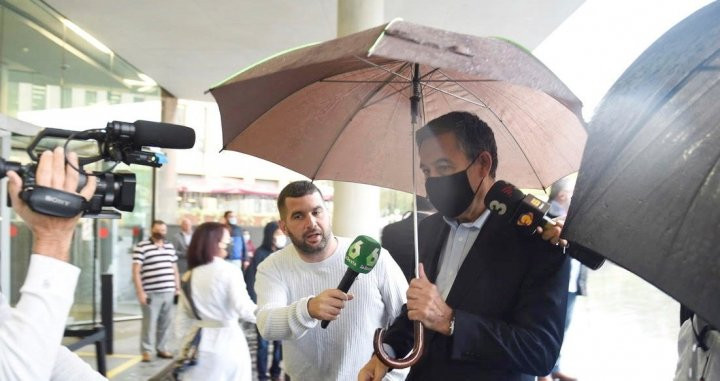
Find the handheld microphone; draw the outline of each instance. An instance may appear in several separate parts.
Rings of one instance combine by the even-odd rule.
[[[546,216],[550,206],[545,202],[530,194],[526,195],[512,184],[499,180],[489,190],[484,200],[485,206],[493,213],[504,218],[519,229],[529,235],[534,233],[537,227],[542,226],[545,230],[556,226],[556,222]],[[605,262],[605,258],[593,252],[580,248],[574,250],[575,245],[569,245],[567,254],[578,260],[586,266],[594,270],[598,269]]]
[[[372,270],[377,262],[381,251],[381,245],[371,237],[360,235],[352,242],[347,251],[345,257],[345,263],[348,267],[346,272],[337,288],[343,292],[347,293],[358,275],[361,273],[365,274]],[[322,329],[326,329],[330,321],[324,319],[321,324]]]
[[[149,146],[154,147],[174,149],[188,149],[193,147],[195,143],[195,131],[191,128],[179,125],[141,120],[138,120],[133,123],[115,121],[107,123],[105,140],[109,142],[121,139],[130,140],[135,147]]]

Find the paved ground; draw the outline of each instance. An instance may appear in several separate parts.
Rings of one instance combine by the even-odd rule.
[[[606,264],[602,269],[590,273],[588,282],[590,297],[578,299],[575,310],[574,320],[566,337],[561,365],[564,371],[586,381],[623,380],[651,380],[655,381],[672,380],[677,356],[676,344],[677,340],[679,305],[664,294],[632,274],[612,264]],[[145,380],[155,375],[170,364],[169,360],[157,360],[148,364],[140,362],[138,347],[140,320],[116,323],[115,354],[108,359],[109,379],[114,380]],[[78,351],[82,357],[94,365],[94,350],[89,346]],[[247,329],[247,333],[253,360],[256,347],[255,329]]]
[[[140,320],[131,320],[115,324],[114,354],[107,357],[108,378],[114,381],[131,381],[146,380],[161,375],[171,364],[171,360],[155,358],[151,363],[142,363],[139,353]],[[255,370],[255,356],[257,345],[254,326],[247,326],[245,332],[251,352],[253,375],[254,381],[257,376]],[[94,346],[87,346],[76,352],[96,369]]]

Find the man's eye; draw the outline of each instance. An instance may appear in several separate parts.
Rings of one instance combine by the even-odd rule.
[[[449,166],[442,166],[438,167],[438,172],[442,174],[450,173],[452,170],[453,169]]]

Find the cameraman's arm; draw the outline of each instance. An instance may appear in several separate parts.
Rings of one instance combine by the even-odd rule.
[[[18,197],[23,182],[15,172],[8,172],[8,191],[15,211],[27,224],[33,234],[33,251],[27,276],[21,291],[21,297],[16,307],[11,309],[0,297],[0,380],[20,379],[47,380],[51,374],[69,310],[72,304],[74,291],[80,270],[76,267],[65,263],[69,258],[69,250],[74,228],[79,217],[61,218],[42,215],[34,212]],[[54,153],[46,152],[42,154],[36,170],[36,184],[74,193],[78,183],[78,173],[64,165],[65,158],[62,149],[56,149]],[[95,191],[95,178],[91,178],[81,194],[88,199]],[[77,157],[72,153],[69,158],[77,166]]]
[[[80,215],[72,218],[55,217],[36,213],[21,199],[19,194],[22,188],[22,179],[14,172],[10,170],[7,175],[9,179],[8,190],[14,211],[26,222],[33,235],[33,253],[47,256],[67,262],[69,258],[69,253],[73,232]],[[54,152],[46,151],[41,155],[36,172],[36,185],[53,188],[75,194],[80,176],[75,170],[69,167],[65,168],[64,150],[58,147]],[[96,180],[94,176],[88,176],[88,183],[79,194],[88,199],[95,193]],[[69,153],[68,158],[77,167],[77,156],[73,153]]]

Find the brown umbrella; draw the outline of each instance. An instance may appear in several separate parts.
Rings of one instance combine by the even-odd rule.
[[[326,179],[363,183],[412,192],[413,147],[410,109],[413,92],[412,79],[417,63],[421,103],[418,112],[425,121],[452,111],[462,110],[476,113],[491,126],[497,139],[499,160],[498,175],[522,188],[545,188],[558,179],[578,169],[586,136],[580,117],[581,103],[555,75],[533,56],[513,43],[498,38],[482,38],[444,31],[402,21],[395,21],[386,25],[323,43],[306,46],[277,55],[243,70],[210,90],[219,105],[222,121],[224,148],[263,158],[315,179]]]
[[[222,120],[224,148],[239,151],[274,162],[314,179],[327,179],[363,183],[417,193],[419,179],[415,174],[417,152],[412,138],[422,119],[429,120],[451,111],[467,111],[475,113],[488,123],[495,133],[500,158],[498,170],[499,175],[521,187],[544,188],[578,168],[586,136],[580,117],[581,103],[552,72],[525,50],[504,40],[463,35],[396,20],[386,25],[338,39],[285,52],[247,68],[210,90],[218,103]],[[411,353],[403,360],[392,360],[382,349],[382,329],[375,334],[375,351],[386,365],[395,368],[411,367],[422,355],[423,326],[415,321],[415,345]],[[414,226],[417,269],[417,219]]]

